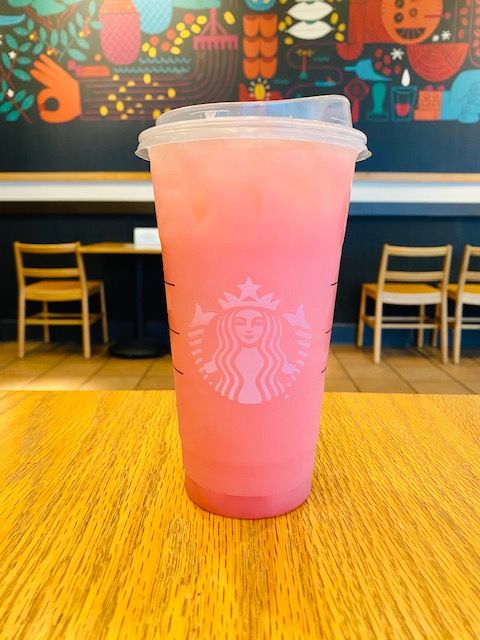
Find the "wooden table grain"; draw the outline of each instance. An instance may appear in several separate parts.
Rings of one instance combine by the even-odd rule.
[[[158,255],[162,254],[161,246],[149,245],[141,245],[132,243],[120,242],[98,242],[90,244],[82,245],[79,251],[84,254],[131,254],[142,255],[151,254]]]
[[[173,392],[138,391],[100,392],[10,392],[0,398],[0,640],[110,639],[239,640],[313,639],[364,640],[388,639],[473,640],[480,637],[480,489],[480,397],[352,394],[326,394],[312,495],[304,506],[286,516],[258,521],[230,520],[204,512],[189,501],[184,492]]]

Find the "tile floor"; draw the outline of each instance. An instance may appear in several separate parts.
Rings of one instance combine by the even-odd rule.
[[[30,389],[35,390],[96,389],[163,389],[174,388],[170,355],[158,359],[124,360],[110,357],[104,346],[94,346],[92,360],[84,360],[78,345],[28,342],[25,360],[16,359],[16,343],[0,343],[0,390]],[[334,345],[331,349],[327,374],[326,389],[330,391],[406,393],[480,393],[480,351],[465,353],[459,365],[442,365],[439,359],[438,351],[428,348],[421,350],[404,350],[384,349],[381,365],[373,365],[370,348],[362,350],[350,345]]]

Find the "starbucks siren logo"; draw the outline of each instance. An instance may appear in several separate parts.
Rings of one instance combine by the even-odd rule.
[[[240,296],[224,291],[224,297],[218,300],[221,309],[217,311],[204,311],[198,303],[188,333],[190,345],[196,366],[209,385],[222,396],[243,404],[257,404],[278,397],[288,398],[288,392],[304,365],[308,354],[312,335],[304,314],[303,304],[294,313],[278,312],[282,299],[275,299],[272,292],[259,297],[258,290],[262,288],[248,277],[243,284],[239,284]],[[295,355],[290,362],[286,354],[286,343],[294,346]]]

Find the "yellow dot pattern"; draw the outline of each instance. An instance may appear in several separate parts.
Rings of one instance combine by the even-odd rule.
[[[226,11],[223,16],[224,18],[225,23],[228,25],[234,25],[236,21],[234,14],[230,11]]]
[[[176,90],[173,88],[168,88],[167,90],[167,94],[168,98],[172,99],[176,97]]]
[[[99,112],[102,117],[104,117],[108,115],[109,111],[108,107],[105,105],[101,105],[99,109]]]

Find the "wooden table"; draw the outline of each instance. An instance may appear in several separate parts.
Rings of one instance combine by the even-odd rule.
[[[162,355],[168,351],[166,347],[153,340],[146,340],[144,336],[144,318],[143,311],[144,307],[143,292],[143,273],[144,269],[143,256],[148,255],[162,255],[161,246],[137,245],[133,243],[115,242],[98,242],[82,246],[80,250],[83,254],[136,255],[136,299],[135,303],[136,315],[136,335],[135,339],[113,344],[109,350],[111,355],[123,358],[147,358]]]
[[[86,245],[82,245],[80,252],[86,254],[122,254],[144,255],[148,254],[157,255],[161,255],[162,251],[160,246],[141,245],[137,245],[133,243],[115,242],[98,242]]]
[[[0,638],[41,640],[114,638],[194,640],[363,639],[473,640],[480,637],[480,534],[480,397],[352,394],[327,394],[312,495],[305,505],[289,515],[261,521],[230,520],[201,511],[184,495],[173,392],[125,391],[119,392],[8,392],[0,400]]]

